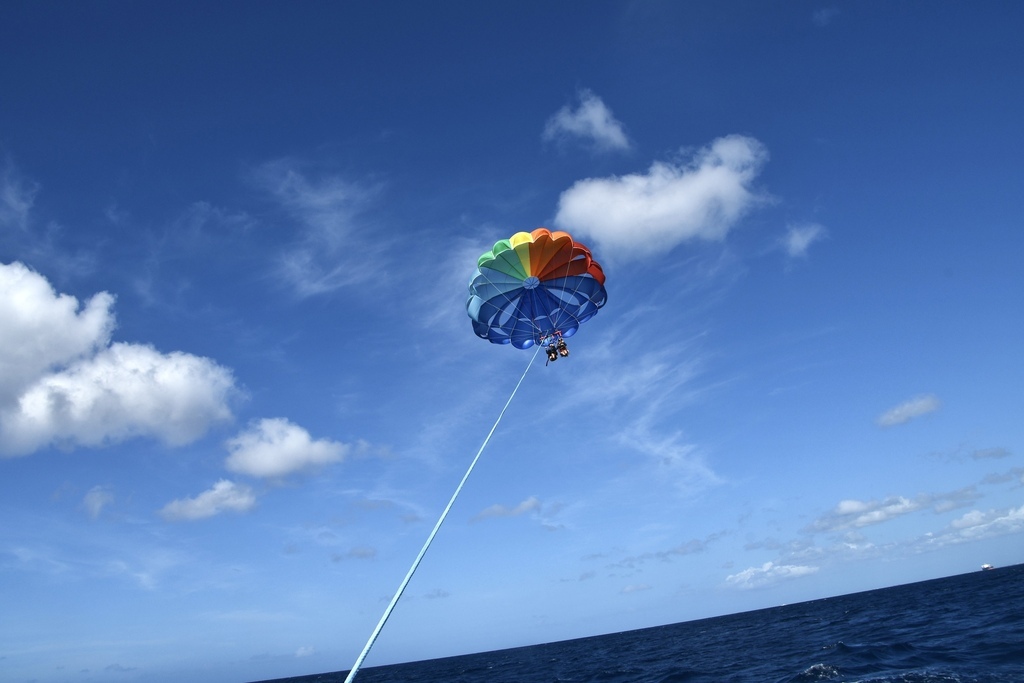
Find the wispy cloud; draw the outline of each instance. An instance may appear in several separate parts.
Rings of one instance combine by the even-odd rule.
[[[951,523],[952,535],[957,540],[974,540],[999,536],[1024,531],[1024,504],[1020,507],[983,512],[979,510],[972,510]]]
[[[266,418],[253,423],[247,429],[231,439],[226,444],[230,454],[225,463],[226,468],[231,471],[258,477],[275,478],[341,461],[349,448],[344,444],[324,439],[313,440],[308,431],[282,418]]]
[[[691,539],[680,543],[672,547],[662,550],[643,553],[629,556],[607,565],[611,568],[618,568],[633,569],[647,562],[652,561],[666,562],[678,557],[701,553],[706,551],[716,541],[726,534],[720,532],[711,534],[703,539]]]
[[[646,173],[607,178],[592,178],[579,181],[561,195],[555,221],[557,226],[581,237],[589,237],[607,253],[623,259],[650,256],[690,240],[718,241],[723,239],[737,222],[750,210],[765,198],[753,189],[752,184],[769,156],[761,142],[749,137],[733,135],[717,139],[683,163],[655,162]]]
[[[66,246],[66,229],[56,220],[41,221],[32,215],[36,197],[42,186],[25,178],[11,161],[0,162],[0,247],[11,245],[11,252],[19,254],[19,258],[40,267],[45,264],[54,272],[66,276],[94,272],[97,262],[95,255],[90,249],[79,249],[69,252]]]
[[[90,518],[97,519],[104,508],[114,502],[114,498],[113,494],[108,488],[100,486],[95,486],[88,491],[83,500],[83,506]]]
[[[819,570],[817,566],[797,565],[777,565],[772,562],[767,562],[759,567],[752,567],[726,577],[726,583],[740,589],[753,589],[812,574]]]
[[[622,125],[599,97],[589,90],[584,89],[578,92],[578,106],[574,109],[567,105],[562,108],[546,122],[543,137],[547,141],[561,141],[576,139],[592,144],[595,149],[602,151],[629,149],[630,144]]]
[[[1012,456],[1011,452],[1007,449],[999,447],[994,448],[980,449],[972,452],[971,457],[975,459],[999,459]]]
[[[824,7],[814,11],[812,15],[812,20],[815,25],[821,27],[827,26],[839,16],[840,10],[836,7]]]
[[[880,500],[863,501],[854,499],[841,500],[835,508],[812,522],[805,530],[812,532],[830,532],[851,529],[857,529],[884,523],[908,514],[929,509],[936,513],[942,513],[972,505],[981,497],[976,485],[969,485],[952,491],[917,495],[912,498],[904,496],[893,496]],[[1001,482],[991,482],[986,479],[981,482],[988,484]]]
[[[255,506],[256,497],[252,490],[247,486],[227,480],[220,480],[209,489],[192,498],[177,499],[169,503],[160,511],[160,516],[169,521],[193,521],[212,517],[225,511],[244,512]]]
[[[620,443],[647,456],[651,465],[658,471],[658,479],[670,482],[685,493],[691,493],[720,484],[721,480],[707,464],[699,448],[694,444],[686,442],[679,431],[665,435],[653,433],[646,425],[641,423],[633,426],[620,433],[617,438]]]
[[[908,400],[888,410],[878,417],[876,421],[880,427],[890,427],[906,423],[914,419],[938,410],[941,404],[936,395],[926,394]]]
[[[36,194],[39,190],[38,184],[28,182],[18,173],[10,161],[6,161],[0,167],[0,228],[11,228],[21,231],[26,231],[29,226],[29,215],[34,203]]]
[[[374,559],[377,555],[377,549],[369,546],[356,546],[343,553],[333,553],[330,559],[334,562],[340,562],[351,559],[360,560],[367,560]]]
[[[244,240],[248,232],[254,228],[255,222],[247,213],[228,210],[204,201],[198,201],[191,204],[166,225],[159,229],[144,231],[146,256],[139,260],[137,272],[132,279],[135,291],[147,305],[167,304],[165,289],[169,289],[175,298],[190,288],[200,259],[209,258],[223,259],[224,250],[238,250],[238,240]],[[126,211],[108,208],[107,219],[116,225],[132,220]]]
[[[806,256],[811,244],[824,238],[826,234],[824,226],[814,223],[788,226],[786,233],[782,240],[782,244],[788,256],[792,258],[802,258]]]
[[[512,507],[499,504],[492,505],[479,513],[472,518],[473,521],[477,521],[490,518],[503,517],[513,517],[540,511],[542,505],[540,500],[536,496],[532,496],[527,499]]]
[[[845,500],[804,528],[805,536],[786,542],[770,539],[748,543],[746,550],[778,550],[777,565],[821,563],[838,560],[844,561],[915,554],[971,541],[1024,532],[1024,508],[991,509],[986,512],[976,509],[966,512],[943,528],[903,538],[887,533],[885,542],[875,542],[865,534],[869,528],[913,514],[932,512],[938,519],[950,511],[975,505],[982,496],[978,485],[1024,485],[1024,468],[1013,468],[1006,473],[984,476],[979,482],[946,492],[921,494],[913,497],[894,496],[881,500]],[[813,534],[828,533],[831,540],[823,544],[817,542]]]
[[[809,529],[813,531],[831,531],[849,528],[858,528],[882,523],[918,510],[927,505],[927,501],[921,498],[911,499],[901,496],[880,500],[862,501],[851,499],[841,501],[834,509],[811,524]]]
[[[130,542],[125,542],[122,534],[109,535],[101,530],[82,535],[80,526],[53,529],[52,533],[60,540],[51,539],[48,543],[33,547],[17,546],[4,552],[0,550],[0,565],[4,568],[44,574],[58,580],[65,580],[77,583],[83,580],[124,581],[133,586],[146,590],[158,588],[167,580],[178,580],[182,578],[184,568],[190,561],[187,555],[152,544],[144,535],[133,535]],[[12,565],[4,556],[9,552],[18,562]]]
[[[592,389],[586,392],[568,392],[561,406],[572,407],[584,403],[597,403],[605,407],[614,406],[618,408],[628,403],[643,404],[645,415],[669,405],[677,407],[693,400],[700,390],[693,385],[703,366],[703,359],[698,345],[699,337],[685,338],[677,333],[669,335],[657,334],[656,329],[640,323],[659,318],[657,307],[643,305],[631,311],[621,312],[612,327],[612,331],[596,341],[588,340],[587,357],[578,361],[586,364],[587,385]],[[645,330],[656,332],[645,334]]]
[[[301,172],[295,162],[288,160],[265,163],[254,175],[297,225],[298,238],[281,253],[276,265],[276,272],[299,296],[306,297],[326,293],[367,280],[379,271],[378,262],[386,248],[376,233],[371,240],[368,230],[361,230],[356,220],[379,192],[379,187],[369,187],[348,181],[336,176],[327,176],[311,179]]]
[[[982,483],[991,485],[1012,482],[1018,483],[1024,485],[1024,468],[1020,467],[1015,467],[1004,473],[996,473],[987,475],[983,478]]]

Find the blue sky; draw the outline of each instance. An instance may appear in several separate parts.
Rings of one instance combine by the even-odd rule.
[[[669,623],[1024,562],[1024,429],[1021,424],[1024,174],[1023,8],[1016,3],[780,3],[219,3],[3,3],[0,29],[0,673],[9,681],[247,681],[349,668],[533,354],[476,339],[464,307],[477,256],[513,233],[548,225],[587,243],[607,274],[608,305],[572,339],[570,359],[532,369],[365,666],[531,644]]]

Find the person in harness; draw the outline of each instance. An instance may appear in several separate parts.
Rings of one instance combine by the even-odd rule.
[[[569,351],[565,342],[560,336],[559,338],[556,347],[558,355],[565,357],[569,356]]]
[[[548,362],[556,361],[558,357],[558,350],[555,342],[551,342],[546,348],[546,353],[548,358]]]

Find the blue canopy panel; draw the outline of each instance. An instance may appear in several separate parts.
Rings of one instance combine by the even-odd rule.
[[[471,282],[467,308],[475,334],[495,344],[510,344],[519,349],[529,348],[544,336],[558,332],[564,337],[570,337],[576,332],[580,324],[592,317],[605,302],[607,295],[602,284],[588,274],[542,281],[532,289],[525,287],[522,280],[489,268],[479,268]]]

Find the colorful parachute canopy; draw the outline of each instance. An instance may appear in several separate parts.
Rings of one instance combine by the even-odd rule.
[[[467,311],[477,336],[497,344],[512,344],[515,348],[525,349],[551,335],[572,336],[581,324],[593,317],[606,302],[605,275],[587,247],[574,241],[568,233],[539,228],[530,233],[521,232],[498,242],[478,259],[478,267],[469,285]]]

